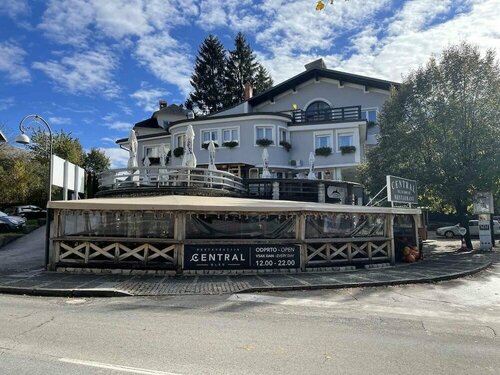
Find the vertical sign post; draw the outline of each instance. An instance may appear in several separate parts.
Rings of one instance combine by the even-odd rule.
[[[493,196],[491,192],[479,192],[475,194],[473,204],[474,202],[474,213],[478,215],[479,236],[480,242],[480,250],[491,250],[493,246],[493,233],[491,223],[491,215],[493,212]]]

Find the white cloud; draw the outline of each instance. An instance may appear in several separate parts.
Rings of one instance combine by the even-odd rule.
[[[158,105],[159,99],[164,99],[165,96],[169,94],[169,92],[161,89],[155,88],[141,88],[129,96],[136,100],[136,104],[141,107],[147,112],[151,112],[158,109]]]
[[[189,52],[188,46],[181,45],[167,32],[148,36],[138,39],[135,55],[138,61],[145,66],[158,78],[165,82],[176,85],[185,96],[190,92],[191,88],[189,81],[193,66],[191,61],[192,57]]]
[[[29,15],[31,11],[30,7],[26,0],[2,0],[0,3],[0,15],[5,14],[11,18],[15,18],[19,16]]]
[[[22,48],[10,41],[6,41],[4,42],[0,42],[0,72],[5,73],[7,80],[13,83],[23,83],[28,82],[32,79],[29,71],[24,64],[24,59],[27,54]]]
[[[126,151],[117,147],[109,148],[104,148],[100,147],[99,150],[100,150],[106,154],[110,159],[111,163],[111,168],[122,168],[127,166],[128,161],[129,157],[129,153]]]
[[[102,142],[115,144],[115,143],[117,139],[117,138],[104,137],[100,139]]]
[[[13,97],[10,97],[6,98],[0,99],[0,111],[2,111],[10,108],[15,105],[15,101]]]
[[[64,57],[59,61],[54,60],[43,62],[37,62],[33,63],[33,68],[43,71],[60,88],[74,94],[92,94],[99,93],[106,97],[111,98],[116,97],[119,91],[119,87],[113,80],[113,76],[114,70],[117,65],[114,55],[107,48],[96,48],[95,50],[75,53],[73,55]]]
[[[104,125],[110,129],[122,131],[126,131],[130,130],[133,126],[133,125],[127,122],[119,121],[114,121],[114,122],[107,124]]]
[[[250,0],[202,0],[198,2],[200,9],[199,16],[196,22],[198,26],[205,30],[212,30],[219,27],[228,27],[234,31],[249,31],[256,30],[262,23],[262,18],[257,11],[258,5],[254,2]]]
[[[72,121],[70,118],[64,117],[59,117],[53,116],[55,117],[49,117],[48,120],[49,123],[55,125],[71,125]]]

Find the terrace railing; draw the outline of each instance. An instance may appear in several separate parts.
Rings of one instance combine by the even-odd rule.
[[[310,110],[306,111],[300,110],[296,110],[291,112],[292,118],[292,123],[323,122],[331,121],[332,122],[337,122],[355,120],[362,120],[361,113],[361,106],[349,106],[347,107],[343,107],[333,108],[322,110]]]
[[[230,173],[222,171],[214,171],[200,168],[151,166],[131,169],[126,168],[109,170],[100,174],[99,179],[99,190],[103,191],[116,190],[114,191],[147,188],[172,188],[172,190],[189,188],[194,189],[200,189],[218,191],[230,193],[236,195],[246,195],[246,189],[243,183],[242,179]]]

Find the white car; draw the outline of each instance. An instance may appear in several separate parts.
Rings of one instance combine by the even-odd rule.
[[[460,236],[459,228],[461,228],[459,224],[452,226],[442,227],[437,229],[436,232],[437,235],[444,236],[448,238],[452,238],[455,236]],[[469,220],[469,230],[471,236],[479,236],[479,229],[478,220]],[[494,232],[495,236],[500,235],[500,222],[495,220],[494,221]]]

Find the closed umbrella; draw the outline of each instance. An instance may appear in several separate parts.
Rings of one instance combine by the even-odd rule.
[[[194,168],[196,168],[197,164],[196,155],[195,157],[193,144],[194,142],[195,134],[192,125],[188,125],[186,132],[186,143],[185,141],[186,146],[184,152],[183,160],[182,162],[182,166]]]
[[[131,169],[136,169],[138,166],[137,158],[137,154],[138,144],[136,135],[134,130],[132,128],[129,133],[129,139],[128,137],[129,145],[129,153],[128,168]]]
[[[217,171],[217,169],[215,163],[215,158],[216,148],[213,140],[210,140],[208,147],[209,157],[209,162],[208,169],[212,171]]]
[[[315,174],[314,171],[315,156],[313,152],[310,152],[309,158],[309,162],[310,166],[309,171],[307,178],[310,180],[315,180],[317,179]]]
[[[170,150],[170,146],[163,143],[160,146],[159,155],[160,161],[160,165],[163,167],[165,167],[167,163],[168,154]]]
[[[269,167],[269,155],[266,147],[265,149],[264,147],[262,156],[263,164],[262,178],[270,178],[272,177],[268,167]]]

